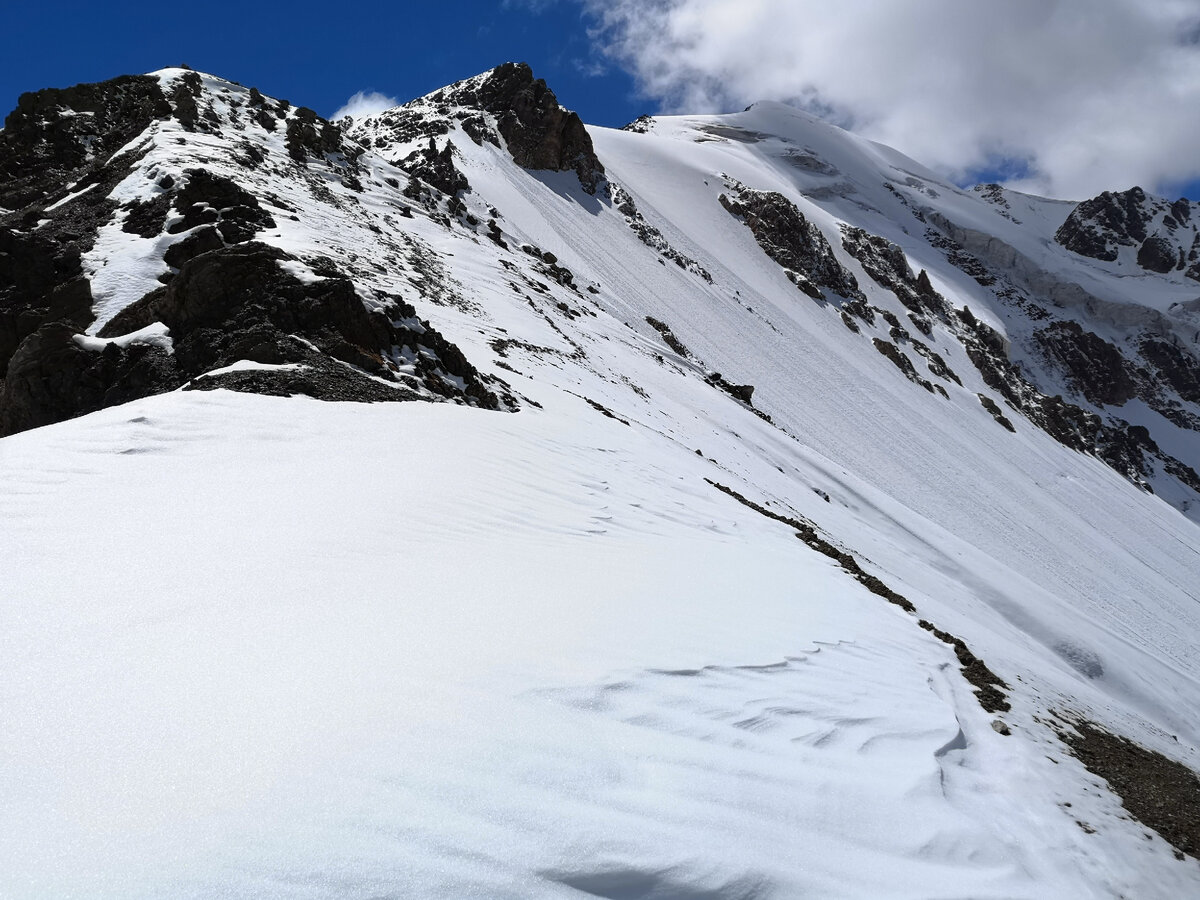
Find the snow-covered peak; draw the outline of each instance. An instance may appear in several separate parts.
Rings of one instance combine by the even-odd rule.
[[[505,145],[514,162],[527,170],[574,171],[585,191],[594,194],[605,176],[603,165],[596,157],[588,132],[578,116],[560,105],[554,92],[524,63],[507,63],[356,124],[351,133],[369,146],[394,148],[393,153],[411,153],[417,144],[460,129],[475,144]]]
[[[1075,207],[990,186],[965,192],[895,152],[778,103],[726,116],[654,117],[625,130],[585,127],[526,66],[508,64],[344,128],[298,105],[186,68],[28,96],[0,135],[0,520],[0,544],[11,549],[0,616],[2,717],[0,828],[16,842],[0,869],[0,894],[20,896],[269,894],[572,897],[1010,896],[1189,897],[1200,883],[1189,797],[1200,748],[1195,576],[1200,510],[1200,306],[1190,279],[1080,256],[1053,239]],[[1169,226],[1157,200],[1133,198],[1149,232]]]

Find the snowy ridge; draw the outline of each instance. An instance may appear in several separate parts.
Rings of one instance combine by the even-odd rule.
[[[585,130],[521,67],[503,68],[346,127],[219,78],[175,69],[152,74],[169,110],[58,181],[14,182],[0,239],[58,261],[49,288],[0,266],[0,299],[45,319],[13,340],[2,402],[42,410],[82,392],[39,395],[45,371],[82,371],[108,398],[0,440],[0,527],[16,561],[0,618],[3,824],[8,834],[0,892],[17,896],[829,897],[1179,897],[1200,887],[1196,853],[1145,827],[1059,737],[1084,718],[1196,770],[1200,767],[1198,553],[1195,285],[1184,276],[1083,257],[1054,240],[1075,207],[992,188],[964,192],[908,159],[776,103],[731,116],[656,118],[632,130]],[[957,637],[1005,686],[1003,707],[983,708],[955,645]],[[260,280],[261,294],[231,302],[220,267]],[[395,397],[452,403],[315,402]]]

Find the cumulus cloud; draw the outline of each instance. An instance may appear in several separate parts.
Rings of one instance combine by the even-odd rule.
[[[357,119],[377,113],[396,106],[400,102],[395,98],[376,91],[359,91],[350,97],[343,106],[336,111],[330,119],[335,122],[346,116],[350,116]]]
[[[634,74],[643,92],[661,103],[664,111],[727,111],[764,98],[799,104],[964,181],[981,172],[1005,172],[1013,186],[1053,196],[1079,198],[1138,184],[1156,191],[1200,177],[1200,4],[1192,0],[850,0],[581,0],[593,17],[607,54]]]

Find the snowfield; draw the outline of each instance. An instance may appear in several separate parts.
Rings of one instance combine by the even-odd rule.
[[[466,896],[499,897],[1036,896],[1187,895],[1197,872],[1134,823],[1030,713],[1032,689],[1101,693],[1063,668],[1037,680],[1007,660],[996,667],[1017,687],[1013,737],[996,734],[943,644],[770,521],[707,486],[720,467],[680,447],[576,407],[506,416],[447,406],[325,404],[214,392],[163,396],[3,441],[4,540],[12,555],[3,619],[6,894],[32,896]],[[1045,653],[1012,639],[1009,653],[1044,665]],[[1112,647],[1104,662],[1115,671],[1141,654]]]
[[[598,158],[667,245],[711,273],[711,283],[642,242],[609,196],[585,194],[574,172],[531,172],[450,124],[467,210],[502,229],[505,251],[477,230],[415,208],[388,179],[408,185],[392,147],[362,156],[361,194],[311,166],[325,185],[237,167],[227,140],[156,121],[147,153],[116,191],[122,199],[151,197],[162,175],[202,164],[258,194],[278,223],[255,240],[344,265],[367,304],[382,290],[405,298],[483,372],[503,379],[522,403],[514,414],[443,403],[336,403],[219,391],[176,391],[0,439],[0,722],[0,897],[559,898],[758,900],[793,898],[1176,898],[1200,895],[1200,865],[1128,815],[1117,796],[1071,754],[1056,733],[1077,715],[1200,770],[1200,539],[1194,493],[1159,471],[1146,493],[1096,458],[1070,450],[1009,408],[1010,434],[979,403],[988,385],[942,323],[925,340],[962,379],[939,395],[907,379],[870,343],[889,326],[849,330],[835,305],[805,296],[717,199],[736,182],[786,196],[822,231],[871,302],[902,317],[906,309],[841,248],[843,221],[893,240],[948,300],[1006,333],[1016,327],[989,291],[935,254],[912,220],[913,197],[1020,254],[1013,277],[1086,285],[1093,299],[1156,316],[1200,292],[1177,277],[1161,279],[1131,300],[1121,275],[1050,246],[1061,203],[1007,194],[1025,229],[905,158],[774,103],[735,116],[658,119],[649,134],[590,128]],[[158,283],[164,242],[122,232],[119,212],[86,257],[100,326]],[[910,615],[718,484],[783,517],[806,521],[917,609]],[[959,638],[1008,686],[1009,712],[985,712],[948,644],[917,624],[923,619]],[[1173,436],[1172,454],[1200,460],[1199,437],[1143,405],[1136,419]],[[752,409],[704,380],[713,371],[754,388]],[[552,281],[523,243],[551,252],[578,288]],[[240,133],[284,160],[283,135],[247,125]],[[245,89],[205,76],[219,115]],[[171,347],[169,334],[153,326],[128,338]],[[690,352],[672,350],[647,317],[663,322]],[[365,142],[382,126],[368,119],[351,132]],[[286,263],[303,280],[323,277],[304,263]]]

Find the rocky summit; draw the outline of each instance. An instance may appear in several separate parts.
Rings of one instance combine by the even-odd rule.
[[[524,63],[508,63],[378,114],[335,121],[254,88],[182,67],[23,95],[0,131],[0,520],[6,552],[2,691],[0,896],[102,896],[777,898],[808,896],[1184,897],[1200,894],[1200,725],[1200,212],[1134,186],[1071,203],[986,185],[964,190],[907,157],[776,102],[721,116],[644,116],[620,130],[588,126]]]

